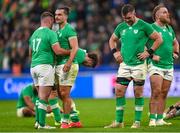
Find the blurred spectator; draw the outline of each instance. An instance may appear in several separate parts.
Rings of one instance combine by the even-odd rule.
[[[153,8],[158,4],[164,2],[163,0],[151,1],[153,0],[88,0],[50,0],[52,1],[46,0],[1,0],[0,3],[0,70],[6,71],[13,68],[14,64],[20,68],[20,72],[29,69],[28,46],[28,40],[33,30],[39,26],[39,17],[41,13],[45,10],[49,10],[54,11],[58,7],[64,5],[70,6],[71,10],[69,17],[69,21],[76,29],[78,33],[79,43],[80,47],[87,49],[89,51],[96,51],[101,59],[100,65],[112,65],[116,64],[108,47],[108,42],[109,38],[112,33],[115,26],[122,20],[120,12],[122,5],[126,3],[132,3],[136,8],[137,16],[151,23],[152,22],[151,13]],[[167,0],[164,4],[169,8],[172,18],[172,25],[175,29],[178,41],[180,42],[180,2],[177,0]],[[180,58],[174,63],[180,65]]]

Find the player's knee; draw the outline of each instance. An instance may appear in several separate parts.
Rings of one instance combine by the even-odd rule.
[[[69,98],[69,94],[65,91],[61,91],[61,99],[63,100],[67,100],[65,99]]]
[[[123,86],[128,86],[131,80],[128,79],[123,77],[117,77],[116,82],[118,84],[125,85]]]
[[[135,91],[135,94],[134,94],[136,98],[139,98],[143,96],[143,92],[141,91]]]
[[[116,97],[123,97],[124,95],[123,91],[118,89],[115,89],[115,93]]]
[[[157,100],[159,98],[160,90],[159,89],[155,89],[152,91],[151,98]]]
[[[163,92],[162,90],[160,95],[162,99],[166,99],[167,97],[168,90],[167,92],[167,90],[163,90]]]
[[[116,97],[124,97],[125,93],[125,89],[123,88],[119,88],[119,86],[117,84],[115,87],[115,93]]]

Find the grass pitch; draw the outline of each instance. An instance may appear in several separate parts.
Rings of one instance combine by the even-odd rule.
[[[174,124],[170,126],[152,127],[148,127],[148,121],[149,123],[148,114],[148,105],[149,99],[145,99],[145,103],[143,115],[141,124],[141,128],[137,129],[131,129],[130,126],[132,125],[134,116],[134,99],[127,99],[126,103],[124,119],[125,123],[125,128],[121,129],[120,128],[110,129],[105,129],[103,128],[104,126],[109,124],[114,120],[115,116],[115,99],[76,99],[75,101],[77,108],[80,112],[80,116],[81,122],[82,122],[84,127],[82,128],[60,129],[58,126],[56,129],[52,130],[48,130],[48,132],[179,132],[180,130],[180,117],[175,118],[167,121],[172,123]],[[38,130],[34,129],[34,118],[17,118],[16,115],[16,101],[0,101],[0,132],[47,132],[47,130]],[[179,100],[179,98],[168,98],[167,102],[167,106],[173,104]],[[47,124],[53,126],[54,122],[53,118],[47,118]]]

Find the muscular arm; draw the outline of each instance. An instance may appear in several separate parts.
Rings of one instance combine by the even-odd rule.
[[[111,34],[113,35],[110,37],[109,44],[111,50],[115,48],[116,50],[117,48],[117,44],[119,40],[116,36],[115,34]],[[117,62],[120,63],[123,61],[121,54],[119,50],[116,51],[118,52],[113,53],[113,55]]]
[[[154,51],[161,45],[163,41],[162,42],[162,38],[159,33],[155,32],[153,32],[150,36],[151,39],[155,41],[154,42],[151,48],[149,49],[152,49]],[[148,51],[149,50],[145,50],[143,53],[139,53],[138,56],[138,57],[140,60],[144,60],[151,55],[150,54]]]
[[[176,38],[173,42],[173,55],[174,59],[177,59],[179,56],[179,44]]]
[[[58,55],[70,55],[70,50],[66,50],[60,47],[59,43],[54,43],[56,44],[52,45],[52,48],[55,54]]]
[[[115,35],[116,34],[112,34],[109,40],[109,44],[111,51],[113,48],[117,48],[117,44],[119,40]]]
[[[70,54],[70,58],[69,58],[68,62],[72,63],[76,55],[76,53],[78,49],[78,41],[77,37],[72,37],[74,38],[69,39],[69,42],[72,49]]]
[[[23,97],[25,102],[27,106],[28,107],[32,110],[34,111],[34,104],[29,96],[25,96]]]
[[[150,36],[151,39],[155,41],[154,42],[151,48],[151,49],[155,51],[162,43],[163,42],[162,38],[159,33],[155,32],[153,32]]]
[[[78,48],[78,41],[77,37],[74,37],[69,39],[69,43],[71,47],[71,51],[70,56],[67,62],[64,66],[63,70],[64,72],[68,72],[70,70],[71,66],[72,63],[76,55]]]

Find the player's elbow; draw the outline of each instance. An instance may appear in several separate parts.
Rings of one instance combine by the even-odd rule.
[[[157,34],[156,40],[160,46],[163,42],[163,40],[160,34]]]
[[[161,36],[158,38],[159,45],[160,44],[164,43],[163,42],[163,40]]]

